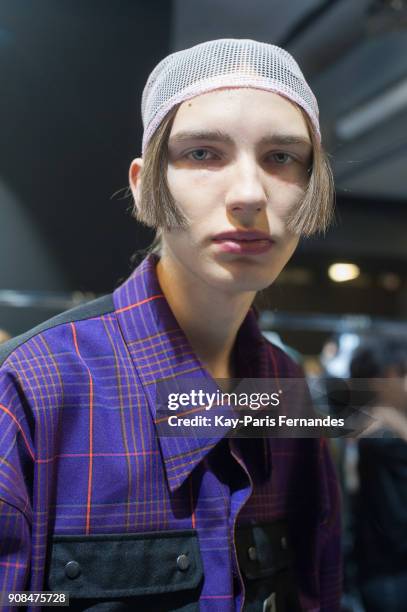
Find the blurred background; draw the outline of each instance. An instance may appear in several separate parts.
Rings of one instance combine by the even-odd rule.
[[[0,325],[14,335],[88,295],[110,292],[130,271],[130,254],[150,243],[152,233],[138,225],[130,216],[130,200],[126,195],[128,162],[141,151],[140,95],[147,76],[156,63],[169,52],[209,39],[220,37],[250,37],[284,46],[296,57],[319,100],[324,143],[333,163],[337,188],[337,220],[326,236],[303,241],[294,259],[265,296],[263,308],[271,311],[263,326],[278,328],[288,342],[304,354],[317,354],[330,332],[344,327],[363,328],[372,324],[371,317],[402,323],[407,311],[407,281],[405,273],[407,254],[407,2],[400,0],[255,0],[177,0],[169,1],[105,0],[77,2],[62,0],[0,0],[0,71],[2,83],[0,107]],[[353,264],[347,268],[331,268],[336,263]],[[351,322],[342,318],[355,314]]]
[[[253,38],[283,46],[295,56],[319,101],[324,145],[331,157],[337,189],[337,219],[326,236],[304,240],[286,270],[261,298],[261,325],[266,333],[290,346],[310,376],[348,376],[353,352],[366,337],[407,339],[407,1],[401,0],[191,0],[142,1],[0,0],[0,140],[0,329],[0,342],[79,302],[113,290],[131,271],[130,255],[149,245],[153,234],[130,218],[131,199],[126,195],[128,163],[141,152],[140,96],[147,76],[158,61],[168,53],[210,39],[225,37]],[[344,610],[363,610],[352,576],[347,583]],[[351,471],[358,451],[353,445],[345,451]]]

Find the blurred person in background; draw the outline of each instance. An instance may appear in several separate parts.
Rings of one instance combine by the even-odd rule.
[[[360,335],[349,330],[329,337],[322,347],[320,358],[321,371],[315,395],[315,403],[322,413],[329,414],[335,417],[348,419],[352,411],[349,406],[350,394],[348,380],[350,373],[350,362],[354,351],[360,342]],[[353,528],[352,497],[351,492],[354,488],[353,480],[354,476],[355,444],[353,439],[335,435],[329,439],[329,446],[334,462],[342,492],[342,535],[344,566],[344,575],[342,605],[341,612],[359,612],[359,599],[356,586],[355,565],[353,558]]]
[[[363,408],[373,420],[358,442],[357,482],[354,503],[355,556],[358,569],[360,589],[366,612],[404,612],[407,608],[407,393],[407,340],[376,337],[364,340],[356,350],[351,360],[350,371],[352,379],[364,379],[365,401]]]

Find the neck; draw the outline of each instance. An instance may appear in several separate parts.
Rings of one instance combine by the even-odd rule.
[[[208,285],[176,261],[164,256],[159,261],[157,265],[157,275],[161,288],[174,315],[196,354],[212,375],[219,378],[229,378],[234,376],[232,353],[237,334],[255,296],[254,292],[227,293]]]

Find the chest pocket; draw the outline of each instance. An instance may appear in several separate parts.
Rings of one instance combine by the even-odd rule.
[[[199,598],[203,576],[202,563],[197,535],[193,529],[184,531],[158,532],[124,535],[58,536],[53,537],[48,572],[48,588],[52,591],[63,591],[70,594],[69,610],[75,612],[90,610],[97,612],[120,612],[130,610],[140,612],[194,612],[199,610]]]
[[[296,582],[291,568],[292,562],[290,549],[285,522],[281,519],[270,523],[243,525],[237,527],[235,537],[238,560],[245,586],[245,597],[244,612],[301,612]]]

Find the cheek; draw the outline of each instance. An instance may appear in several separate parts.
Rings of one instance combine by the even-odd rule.
[[[275,180],[270,191],[270,200],[273,211],[279,216],[284,219],[301,201],[304,197],[307,185],[303,186],[298,184],[280,180]]]
[[[188,171],[169,167],[167,173],[167,180],[169,189],[172,196],[178,207],[189,216],[190,219],[199,218],[210,210],[214,204],[218,205],[221,201],[222,191],[222,186],[218,176],[214,176],[213,172],[202,170],[198,172]]]
[[[179,168],[174,168],[170,165],[167,170],[167,181],[171,191],[173,190],[181,194],[187,190],[201,187],[210,188],[219,182],[218,173],[209,170],[201,169],[198,172],[191,169]]]
[[[287,231],[285,231],[280,243],[278,251],[279,256],[281,257],[281,261],[285,264],[290,258],[296,249],[300,240],[299,236]]]
[[[288,251],[289,258],[293,254],[299,244],[300,238],[298,235],[292,235],[289,241],[287,252]]]

